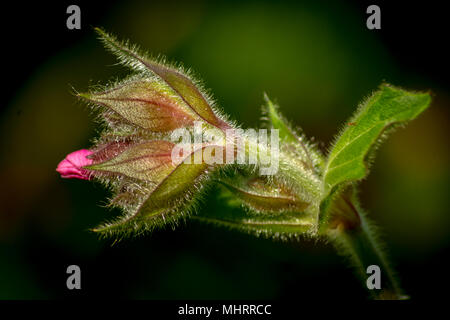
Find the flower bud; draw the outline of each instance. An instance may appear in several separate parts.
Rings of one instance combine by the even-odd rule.
[[[95,229],[103,234],[118,235],[140,232],[168,222],[176,222],[176,219],[187,214],[202,190],[212,171],[222,165],[215,162],[216,157],[224,154],[222,142],[225,131],[232,127],[217,114],[211,99],[185,71],[151,59],[100,30],[97,30],[107,47],[118,56],[122,63],[132,68],[136,75],[102,90],[78,95],[100,109],[100,118],[106,126],[92,151],[82,150],[73,154],[75,159],[71,162],[71,155],[57,167],[63,177],[85,179],[94,178],[111,187],[113,193],[109,205],[123,209],[124,215]],[[207,135],[203,130],[219,137],[206,141],[196,142],[194,133],[193,148],[178,159],[172,159],[176,143],[168,139],[176,129],[184,129],[189,134],[196,131],[195,123],[202,124],[200,136]]]
[[[211,98],[204,92],[199,84],[189,73],[181,68],[175,68],[162,62],[158,62],[147,57],[125,43],[121,43],[116,38],[100,29],[96,29],[105,45],[118,57],[121,62],[140,74],[140,80],[134,78],[130,81],[119,83],[116,87],[101,94],[85,95],[80,95],[101,105],[108,106],[132,122],[150,130],[163,131],[170,131],[181,126],[190,124],[194,121],[200,121],[224,130],[232,128],[218,113]]]
[[[189,109],[181,98],[174,94],[170,88],[154,79],[138,79],[134,78],[119,83],[114,88],[105,90],[106,91],[86,94],[79,94],[79,96],[98,105],[105,107],[117,113],[124,122],[129,123],[140,128],[155,132],[168,132],[181,127],[185,127],[193,125],[194,120],[199,120],[195,113]]]
[[[244,205],[251,210],[257,213],[269,213],[292,212],[303,212],[310,204],[309,202],[298,197],[298,193],[293,190],[291,186],[276,179],[259,176],[260,177],[248,177],[235,175],[232,179],[221,181],[233,195],[237,199]]]
[[[134,144],[127,144],[115,142],[100,150],[93,155],[94,160],[98,160],[102,159],[102,162],[96,161],[91,165],[86,168],[93,171],[93,174],[100,173],[107,175],[120,175],[136,179],[157,183],[163,179],[173,169],[171,157],[171,152],[174,144],[167,141],[156,140]]]

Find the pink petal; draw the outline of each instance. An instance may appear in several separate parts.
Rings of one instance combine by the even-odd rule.
[[[82,168],[85,166],[91,165],[93,161],[86,157],[92,154],[91,150],[83,149],[71,153],[67,155],[65,159],[60,162],[57,167],[56,171],[60,173],[62,178],[73,178],[86,180],[90,180],[90,174],[89,170]]]

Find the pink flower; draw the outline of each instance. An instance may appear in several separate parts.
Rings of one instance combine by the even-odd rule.
[[[90,180],[90,172],[82,167],[90,165],[94,161],[86,157],[92,154],[92,152],[86,149],[82,149],[71,153],[67,155],[65,159],[60,162],[57,167],[56,171],[61,174],[61,178],[73,178],[86,180]]]

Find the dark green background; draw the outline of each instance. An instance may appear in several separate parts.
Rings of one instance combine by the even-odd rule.
[[[383,81],[410,89],[432,90],[433,106],[406,128],[394,134],[380,149],[369,178],[362,183],[362,204],[380,227],[407,293],[416,298],[438,297],[449,284],[445,272],[450,240],[448,141],[449,131],[449,100],[444,45],[448,32],[441,29],[439,8],[382,5],[382,30],[368,30],[365,25],[367,5],[356,1],[310,1],[288,2],[252,1],[192,2],[186,3],[121,1],[94,4],[73,1],[80,4],[82,15],[82,31],[67,30],[65,8],[72,3],[38,4],[23,9],[18,5],[8,12],[2,22],[7,59],[3,59],[3,98],[0,123],[0,298],[11,299],[78,297],[103,297],[170,299],[234,299],[287,298],[291,299],[340,298],[364,299],[366,294],[345,263],[329,245],[307,240],[299,242],[276,242],[194,222],[183,223],[175,230],[160,230],[141,238],[115,243],[99,239],[87,230],[115,214],[102,207],[108,194],[101,186],[83,181],[61,179],[55,171],[56,166],[69,152],[90,146],[90,140],[96,136],[96,128],[89,110],[71,94],[72,90],[85,91],[92,85],[124,77],[127,73],[96,39],[92,27],[99,26],[155,54],[160,53],[193,69],[204,81],[226,113],[246,127],[258,126],[264,92],[277,101],[288,119],[302,128],[308,137],[315,137],[324,151],[361,100],[368,95]],[[65,288],[66,266],[78,264],[82,271],[82,291],[70,292]],[[211,191],[202,210],[226,210]]]

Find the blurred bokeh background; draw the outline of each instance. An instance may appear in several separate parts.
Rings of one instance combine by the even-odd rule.
[[[440,29],[444,24],[443,12],[432,6],[416,8],[411,5],[381,3],[382,30],[366,29],[366,3],[359,1],[194,1],[184,2],[127,0],[92,4],[85,1],[63,1],[58,4],[32,4],[24,10],[17,3],[2,20],[3,50],[8,58],[2,59],[3,81],[0,128],[0,299],[40,299],[68,297],[112,297],[146,299],[299,299],[311,297],[364,299],[365,293],[351,271],[330,246],[306,240],[301,242],[276,242],[194,222],[183,224],[175,230],[159,230],[145,237],[115,243],[99,239],[87,230],[116,213],[103,208],[108,192],[99,185],[82,181],[62,180],[54,170],[68,152],[89,146],[97,131],[90,111],[73,97],[72,90],[86,91],[90,86],[123,77],[128,73],[102,46],[91,27],[99,26],[155,54],[162,54],[193,69],[211,90],[223,110],[246,127],[258,126],[264,92],[277,101],[287,118],[302,128],[307,135],[323,142],[320,146],[325,151],[334,135],[360,102],[384,81],[410,89],[429,90],[433,93],[432,107],[405,128],[395,133],[380,149],[370,176],[362,185],[362,204],[380,227],[406,292],[416,299],[439,296],[450,283],[445,271],[450,242],[449,181],[449,85],[446,75],[448,31]],[[82,271],[82,290],[74,293],[65,289],[66,266],[78,264]],[[67,5],[80,4],[82,17],[82,30],[66,30]],[[225,210],[212,192],[202,210]]]

